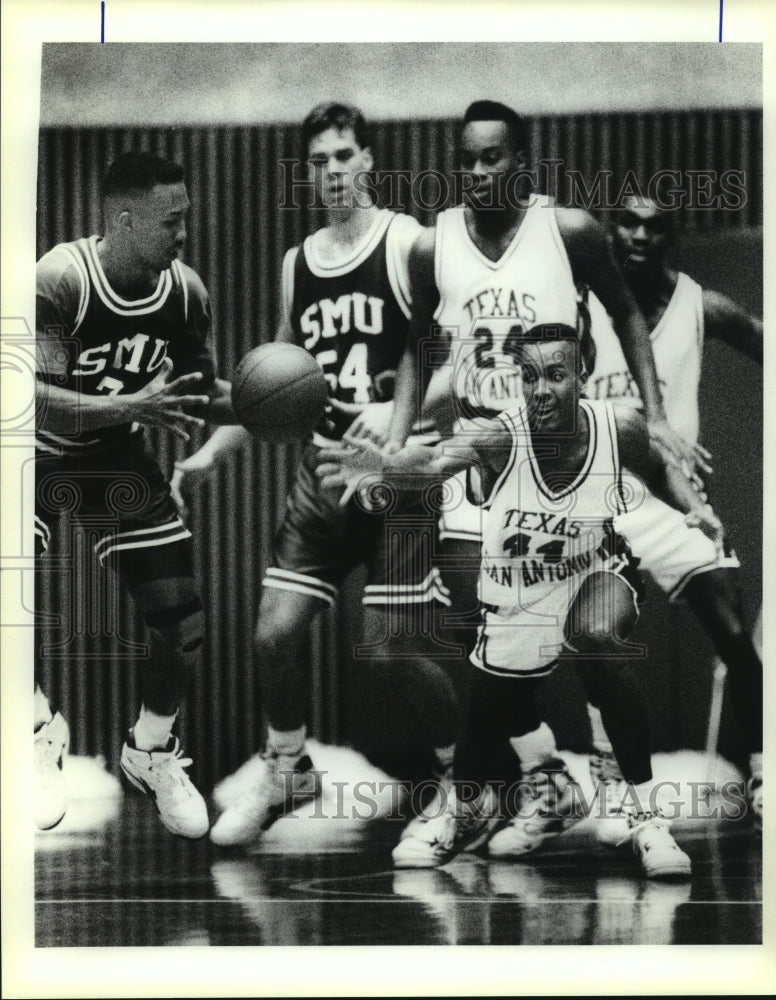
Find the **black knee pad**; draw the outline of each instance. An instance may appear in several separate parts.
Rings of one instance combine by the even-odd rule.
[[[194,672],[201,664],[204,639],[204,614],[198,600],[191,604],[156,612],[144,614],[150,645],[150,658],[143,669],[143,700],[148,708],[161,714],[173,714],[177,709]]]
[[[188,605],[147,614],[144,617],[152,647],[156,648],[173,664],[187,665],[192,658],[200,656],[203,642],[205,621],[204,613],[198,600]]]

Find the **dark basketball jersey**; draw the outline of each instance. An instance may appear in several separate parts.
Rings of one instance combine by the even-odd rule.
[[[393,398],[396,372],[405,347],[410,315],[409,294],[406,261],[409,247],[420,230],[419,224],[410,217],[381,210],[370,229],[349,257],[334,264],[323,259],[316,251],[318,234],[308,237],[301,246],[289,251],[284,262],[283,277],[286,315],[299,342],[316,358],[327,379],[330,395],[341,402],[360,404],[389,401]],[[337,436],[344,432],[346,426],[336,426]]]
[[[99,237],[93,236],[70,243],[59,244],[38,261],[36,281],[36,329],[39,377],[53,385],[88,395],[135,393],[153,380],[167,355],[173,362],[172,378],[195,371],[203,373],[203,381],[197,384],[197,391],[205,390],[214,382],[215,370],[211,340],[211,313],[207,291],[195,272],[177,260],[161,274],[155,291],[143,299],[125,300],[109,286],[97,252]],[[69,435],[59,435],[39,428],[36,435],[37,448],[49,454],[85,456],[118,446],[137,428],[130,423]]]

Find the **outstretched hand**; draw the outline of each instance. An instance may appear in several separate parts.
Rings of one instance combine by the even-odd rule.
[[[196,372],[184,375],[170,381],[173,366],[170,358],[165,356],[158,375],[138,392],[125,397],[133,419],[140,423],[153,426],[160,426],[172,431],[177,437],[185,441],[190,439],[189,429],[204,426],[205,421],[186,412],[187,407],[207,404],[209,399],[208,395],[195,395],[190,393],[190,389],[202,379],[202,373]]]
[[[348,404],[332,398],[329,402],[332,412],[351,419],[347,432],[347,437],[355,440],[367,439],[381,447],[386,443],[393,412],[393,402],[375,402],[364,404]]]
[[[316,474],[320,480],[323,489],[335,489],[344,487],[344,491],[339,501],[340,506],[344,506],[357,490],[366,488],[381,476],[383,465],[383,453],[370,439],[346,435],[340,444],[327,447],[320,451]]]
[[[670,426],[665,418],[647,421],[650,438],[659,451],[664,461],[689,471],[690,479],[696,479],[698,470],[705,475],[711,474],[713,469],[709,463],[712,457],[710,452],[697,443],[690,444],[678,434]]]
[[[182,518],[186,519],[188,515],[188,498],[192,490],[199,486],[207,480],[216,466],[215,460],[203,458],[201,450],[186,459],[175,463],[173,474],[169,484],[172,498]]]

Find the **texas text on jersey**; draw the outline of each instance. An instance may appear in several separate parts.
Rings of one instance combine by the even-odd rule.
[[[701,287],[685,274],[680,273],[674,292],[663,315],[649,335],[667,418],[671,426],[688,442],[698,442],[699,418],[698,397],[703,353],[704,325]],[[642,404],[638,388],[625,360],[622,348],[606,312],[598,299],[592,293],[589,299],[592,335],[596,346],[596,362],[586,388],[586,395],[591,398],[613,399],[641,410]]]
[[[465,418],[490,417],[519,403],[521,396],[517,351],[523,331],[540,323],[577,323],[577,294],[564,244],[558,230],[553,203],[547,198],[537,196],[507,249],[498,260],[490,260],[476,246],[467,231],[463,206],[442,212],[436,222],[435,272],[440,301],[434,318],[448,334],[451,345],[448,361],[458,416]]]

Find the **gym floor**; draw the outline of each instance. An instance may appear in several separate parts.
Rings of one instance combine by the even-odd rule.
[[[149,801],[125,790],[97,759],[68,758],[71,805],[59,829],[35,835],[35,941],[38,948],[153,946],[386,945],[758,944],[763,941],[761,836],[748,819],[677,818],[673,834],[693,860],[692,877],[677,881],[646,880],[629,844],[615,849],[597,843],[588,819],[525,860],[497,861],[477,853],[460,855],[438,870],[393,870],[390,855],[403,824],[406,802],[400,786],[351,750],[318,746],[315,755],[326,774],[338,775],[339,790],[324,781],[324,799],[279,820],[251,850],[225,851],[205,840],[192,842],[173,837],[162,828]],[[213,791],[213,816],[250,781],[251,761]],[[698,760],[690,754],[657,759],[653,769],[692,779]],[[580,780],[585,762],[572,755],[567,759]]]
[[[371,945],[759,944],[762,940],[761,861],[759,838],[740,824],[722,823],[675,831],[677,838],[694,861],[691,879],[662,882],[643,878],[629,849],[613,850],[597,846],[589,833],[571,831],[528,861],[497,861],[474,855],[460,855],[438,870],[393,870],[390,855],[399,827],[389,819],[375,820],[360,841],[336,851],[279,854],[257,848],[253,853],[229,854],[206,842],[184,842],[163,833],[146,804],[130,798],[123,804],[117,817],[98,836],[59,836],[56,847],[36,850],[36,943],[37,947]]]

